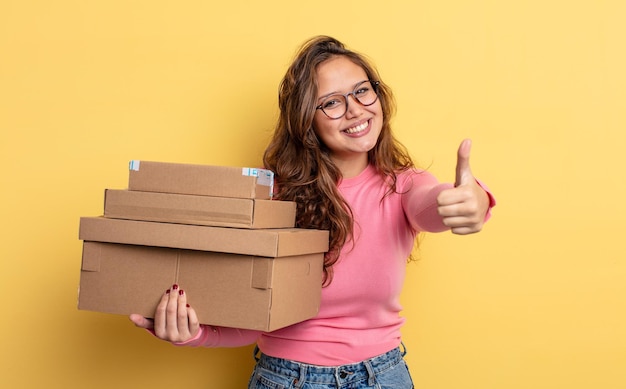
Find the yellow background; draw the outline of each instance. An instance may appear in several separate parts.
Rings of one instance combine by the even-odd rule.
[[[456,146],[465,136],[473,139],[472,167],[499,198],[493,219],[481,234],[462,238],[448,233],[423,237],[418,261],[410,264],[403,299],[407,324],[403,332],[416,388],[626,388],[626,288],[624,144],[626,137],[626,1],[531,0],[527,1],[347,1],[323,2],[269,1],[81,1],[5,0],[0,3],[0,141],[2,240],[0,247],[1,345],[0,386],[20,388],[167,388],[244,388],[252,367],[251,349],[177,349],[136,329],[126,317],[76,310],[81,244],[77,237],[79,217],[101,214],[104,188],[125,188],[128,160],[135,159],[256,167],[277,116],[276,99],[278,83],[299,44],[314,34],[331,34],[370,56],[396,93],[399,109],[394,125],[398,136],[408,147],[418,163],[446,181],[453,180]]]

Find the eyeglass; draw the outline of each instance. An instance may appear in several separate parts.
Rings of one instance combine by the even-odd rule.
[[[325,115],[331,119],[338,119],[344,116],[348,109],[349,97],[351,94],[357,102],[364,106],[369,106],[375,103],[378,98],[377,89],[380,83],[379,81],[364,80],[356,85],[352,92],[345,94],[334,94],[325,98],[320,105],[315,108],[321,110]]]

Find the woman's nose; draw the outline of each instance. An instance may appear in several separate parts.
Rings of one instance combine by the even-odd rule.
[[[354,95],[350,94],[347,98],[346,100],[347,106],[346,115],[345,113],[346,118],[353,118],[358,117],[362,114],[363,110],[363,108],[362,104],[358,101]]]

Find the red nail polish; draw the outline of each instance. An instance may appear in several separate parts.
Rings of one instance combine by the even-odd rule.
[[[170,294],[170,289],[167,289],[165,293],[168,294]]]
[[[178,289],[178,285],[176,284],[175,283],[172,287],[173,290],[177,290]]]
[[[187,306],[185,307],[190,308],[190,305],[188,304],[185,305]]]
[[[182,290],[179,290],[179,294],[180,296],[184,295],[184,290],[180,289]]]

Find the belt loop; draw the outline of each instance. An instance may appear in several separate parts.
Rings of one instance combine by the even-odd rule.
[[[304,385],[306,381],[307,370],[307,366],[304,364],[300,364],[300,375],[298,379],[297,378],[294,387],[297,388],[302,388]]]
[[[259,345],[255,345],[254,351],[253,352],[253,356],[256,362],[259,362],[260,358],[258,355],[260,350],[258,346]]]
[[[407,350],[405,345],[404,342],[401,342],[401,356],[403,357],[407,354]]]
[[[339,373],[339,367],[335,367],[334,370],[334,375],[336,383],[337,388],[340,388],[342,385],[341,378],[340,380]]]
[[[368,385],[373,387],[376,383],[376,379],[373,367],[372,367],[370,359],[363,362],[364,366],[365,365],[368,375]]]

